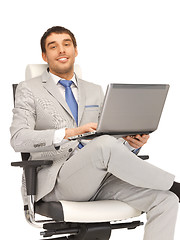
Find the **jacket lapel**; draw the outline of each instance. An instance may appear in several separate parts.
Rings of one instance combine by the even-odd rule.
[[[79,127],[82,118],[85,107],[85,103],[86,99],[84,86],[83,85],[83,81],[77,77],[78,89],[78,97],[79,101],[78,108],[78,125]]]
[[[52,78],[51,80],[51,76],[47,73],[49,72],[45,71],[42,76],[42,82],[45,89],[54,97],[71,116],[73,119],[73,116],[71,110],[70,110],[68,105],[63,97],[59,92],[57,87],[54,83]]]

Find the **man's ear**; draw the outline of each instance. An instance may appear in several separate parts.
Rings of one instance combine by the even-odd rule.
[[[48,62],[47,59],[46,53],[44,52],[42,52],[42,57],[45,62]]]
[[[75,49],[75,57],[77,57],[78,53],[77,46]]]

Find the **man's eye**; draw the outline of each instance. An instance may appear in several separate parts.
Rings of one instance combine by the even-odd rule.
[[[64,43],[64,46],[70,46],[72,44],[70,43],[72,42],[68,41]]]
[[[57,47],[55,46],[51,46],[51,49],[55,49]]]

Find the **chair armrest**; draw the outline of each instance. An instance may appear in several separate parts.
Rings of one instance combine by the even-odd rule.
[[[37,172],[37,168],[43,166],[48,166],[52,165],[53,161],[51,160],[31,160],[29,161],[13,162],[12,161],[11,166],[22,167],[24,170],[26,182],[27,195],[36,195],[36,190]]]
[[[24,161],[16,162],[11,162],[11,166],[16,166],[25,168],[28,167],[35,167],[35,168],[46,165],[52,165],[53,161],[51,160],[32,160],[28,161]]]
[[[136,155],[143,160],[148,160],[149,158],[149,156],[147,155]]]

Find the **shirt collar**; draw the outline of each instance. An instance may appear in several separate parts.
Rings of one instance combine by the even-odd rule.
[[[58,84],[59,80],[65,80],[63,79],[58,76],[54,74],[49,71],[49,73],[53,80],[56,85]],[[77,82],[76,75],[75,72],[71,80],[71,82],[72,80],[74,84],[77,88]]]

